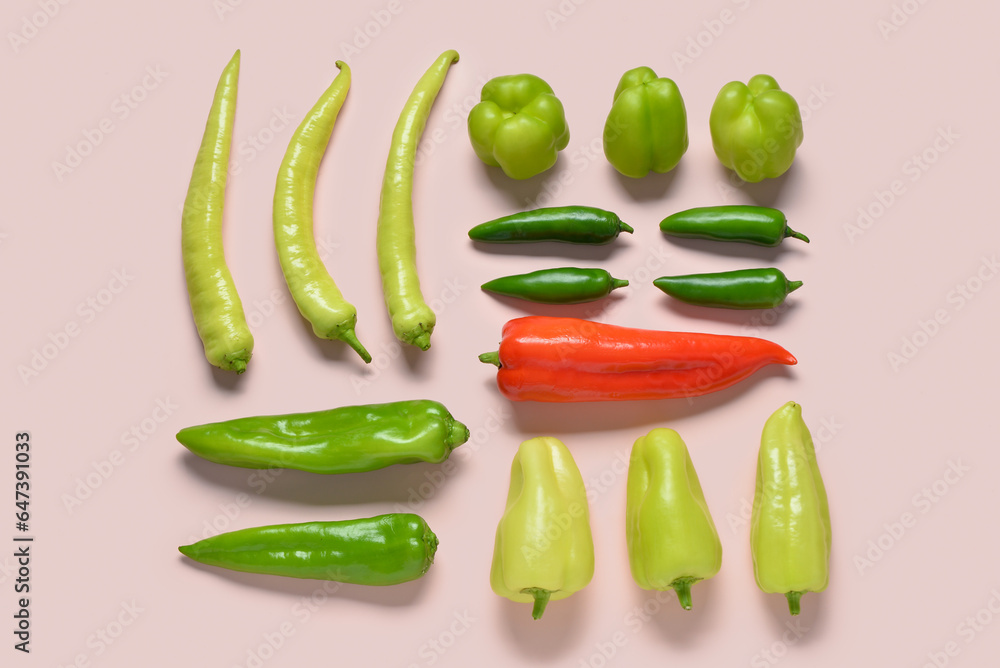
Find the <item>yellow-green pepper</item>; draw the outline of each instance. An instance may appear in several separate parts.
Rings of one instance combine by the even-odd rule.
[[[585,587],[592,578],[594,570],[594,551],[589,519],[589,511],[584,482],[568,448],[555,437],[537,437],[522,443],[512,463],[510,485],[505,511],[497,529],[490,579],[493,592],[516,602],[533,602],[532,618],[540,619],[549,600],[563,599]]]
[[[788,170],[803,139],[802,122],[798,105],[792,95],[780,89],[774,77],[761,74],[752,77],[747,84],[736,81],[726,84],[717,96],[710,113],[710,128],[714,150],[719,160],[746,182],[756,183],[764,179],[780,176]]]
[[[622,174],[634,178],[641,178],[650,172],[667,173],[676,166],[688,147],[687,123],[685,106],[677,85],[670,78],[658,78],[650,67],[639,67],[628,71],[622,76],[615,91],[613,104],[605,125],[603,139],[604,151],[609,162]]]
[[[642,589],[655,590],[674,589],[683,608],[691,610],[691,585],[700,580],[712,578],[721,568],[722,549],[719,537],[686,445],[675,430],[658,427],[635,442],[631,452],[627,480],[626,533],[630,566],[634,580]]]
[[[765,593],[782,593],[787,597],[790,613],[796,616],[800,611],[800,597],[807,592],[822,592],[828,585],[831,541],[831,527],[827,495],[818,467],[811,435],[801,416],[801,405],[789,401],[774,413],[765,424],[761,439],[751,523],[751,547],[756,583]]]
[[[555,164],[558,152],[568,145],[569,131],[563,106],[548,83],[533,74],[519,74],[496,77],[486,82],[481,92],[481,102],[475,105],[468,116],[468,129],[471,142],[478,157],[488,165],[501,167],[506,175],[515,179],[526,179],[545,171]]]

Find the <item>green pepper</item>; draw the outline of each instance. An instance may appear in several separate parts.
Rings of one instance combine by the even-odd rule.
[[[545,304],[574,304],[592,301],[608,296],[613,290],[630,284],[627,280],[614,278],[605,269],[564,267],[536,271],[530,273],[497,278],[482,285],[483,290],[497,294]]]
[[[789,293],[801,287],[802,281],[788,281],[785,275],[776,268],[761,268],[712,273],[706,273],[656,278],[653,283],[656,287],[676,299],[690,304],[731,309],[762,309],[773,308],[783,302]]]
[[[217,463],[248,468],[287,468],[325,474],[369,471],[395,464],[422,462],[439,463],[447,459],[453,449],[468,440],[469,431],[465,425],[454,419],[442,404],[427,399],[370,405],[350,406],[315,412],[272,416],[249,417],[185,428],[177,434],[177,440],[198,456]]]
[[[669,236],[724,241],[744,242],[769,247],[779,246],[786,237],[792,237],[809,243],[808,237],[789,228],[784,214],[779,209],[749,205],[726,205],[720,206],[692,208],[670,215],[660,222],[660,230]]]
[[[611,242],[622,232],[632,233],[633,229],[612,212],[594,207],[582,206],[566,206],[542,208],[525,211],[495,219],[476,226],[469,231],[469,237],[476,241],[496,243],[520,243],[550,241],[599,245]]]
[[[659,427],[636,441],[631,452],[627,480],[626,534],[631,571],[636,584],[647,590],[674,589],[683,608],[691,610],[691,585],[700,580],[711,578],[719,572],[721,565],[722,549],[718,534],[704,497],[698,477],[685,444],[676,431]]]
[[[362,519],[275,525],[249,528],[221,534],[178,548],[182,554],[200,563],[243,572],[381,586],[399,584],[419,578],[431,567],[438,544],[438,539],[422,518],[414,514],[395,513]]]
[[[789,401],[768,418],[762,433],[751,522],[751,548],[756,582],[761,590],[767,593],[782,593],[787,597],[791,615],[799,615],[800,599],[805,592],[822,592],[828,585],[831,542],[831,526],[827,495],[818,467],[811,435],[801,416],[801,405]]]
[[[634,178],[642,178],[650,172],[665,173],[675,168],[688,147],[688,138],[685,106],[677,85],[670,78],[658,78],[650,67],[639,67],[628,71],[622,76],[615,91],[613,104],[605,125],[603,140],[604,151],[609,162],[622,174]]]
[[[541,617],[549,600],[563,599],[584,588],[592,578],[594,570],[594,551],[589,519],[587,493],[579,470],[566,446],[553,437],[539,437],[523,442],[513,460],[506,509],[497,529],[490,579],[493,592],[516,602],[533,602],[532,617],[537,620]]]
[[[754,75],[747,84],[736,81],[726,84],[720,91],[710,111],[710,128],[714,150],[721,163],[747,182],[753,183],[779,176],[788,170],[803,139],[802,122],[798,105],[790,94],[780,89],[775,79],[767,75]]]
[[[481,90],[481,102],[473,107],[468,117],[468,129],[471,142],[477,156],[488,165],[500,167],[507,176],[516,179],[526,179],[545,171],[555,164],[558,152],[568,146],[569,132],[562,104],[548,83],[533,74],[520,74],[496,77],[488,81]]]

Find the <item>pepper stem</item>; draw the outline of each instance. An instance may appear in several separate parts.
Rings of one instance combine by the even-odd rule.
[[[669,584],[676,592],[679,602],[683,609],[688,610],[692,610],[692,602],[690,589],[692,584],[698,581],[698,578],[690,577],[682,577],[675,580]]]
[[[541,618],[547,605],[552,591],[537,588],[527,588],[522,590],[522,593],[526,593],[534,597],[534,603],[532,613],[533,619],[537,620]]]
[[[365,363],[369,363],[372,361],[372,357],[358,339],[353,328],[349,328],[340,332],[336,337],[347,344],[358,353]]]
[[[805,592],[799,591],[791,591],[785,593],[789,606],[789,611],[792,616],[800,615],[800,599]]]
[[[501,363],[499,357],[499,351],[493,351],[481,354],[480,354],[478,358],[481,362],[486,363],[492,364],[499,368],[501,367]]]
[[[785,237],[792,237],[803,241],[809,244],[809,238],[805,235],[801,233],[797,232],[786,226],[785,233]]]
[[[801,287],[804,283],[801,281],[788,281],[787,293],[790,293]]]
[[[619,221],[620,232],[625,232],[631,234],[635,231],[633,228],[624,222]]]
[[[449,432],[448,440],[447,442],[449,449],[453,449],[467,442],[470,436],[470,431],[466,425],[457,420],[453,420]]]
[[[629,281],[625,279],[620,279],[612,277],[612,284],[611,291],[620,288],[625,287],[629,285]]]

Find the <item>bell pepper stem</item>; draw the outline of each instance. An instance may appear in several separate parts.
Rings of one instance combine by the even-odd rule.
[[[676,592],[679,602],[683,609],[688,610],[692,610],[691,590],[690,592],[691,585],[698,581],[698,578],[690,577],[682,577],[674,580],[670,585]]]
[[[467,442],[470,436],[470,431],[467,426],[458,420],[454,420],[451,425],[447,442],[449,449],[453,449],[466,442]]]
[[[493,351],[485,353],[479,355],[479,360],[484,363],[492,364],[499,368],[501,367],[501,363],[499,357],[499,351]]]
[[[788,284],[787,292],[790,293],[798,289],[803,285],[803,281],[789,281]]]
[[[792,616],[800,615],[800,599],[805,592],[799,591],[790,591],[785,594],[788,601],[789,611]]]
[[[372,357],[358,339],[353,328],[347,329],[340,333],[338,338],[343,341],[359,354],[366,364],[372,362]]]
[[[629,281],[625,279],[612,278],[612,290],[628,286],[629,285]]]
[[[803,241],[809,244],[809,238],[805,235],[801,233],[797,232],[786,226],[785,237],[792,237]]]
[[[526,588],[521,591],[534,597],[534,603],[532,613],[533,619],[537,620],[541,618],[549,601],[551,591],[538,588]]]

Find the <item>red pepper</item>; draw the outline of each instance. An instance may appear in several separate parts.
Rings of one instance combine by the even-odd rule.
[[[480,361],[498,365],[497,383],[502,394],[513,401],[575,402],[676,398],[696,396],[728,388],[768,364],[796,365],[794,356],[777,344],[758,338],[697,333],[634,329],[572,318],[530,316],[511,320],[504,326],[499,351],[480,355]]]

